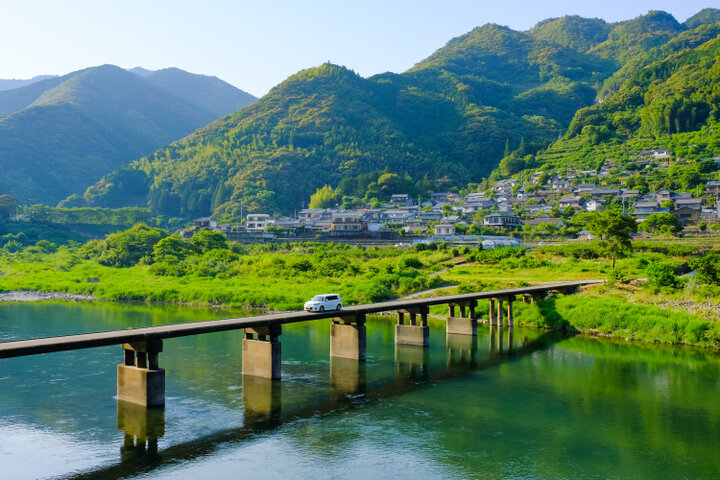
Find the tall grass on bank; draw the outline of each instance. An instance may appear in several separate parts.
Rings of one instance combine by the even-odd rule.
[[[531,305],[517,302],[515,311],[516,321],[525,325],[602,335],[613,337],[665,343],[720,347],[720,325],[691,314],[665,309],[650,305],[634,304],[621,298],[609,296],[601,297],[586,295],[573,295],[562,297],[551,297]]]

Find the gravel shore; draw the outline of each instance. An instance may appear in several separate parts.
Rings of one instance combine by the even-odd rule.
[[[67,293],[32,291],[11,291],[9,292],[0,292],[0,302],[28,302],[46,300],[63,300],[80,301],[97,300],[95,296]]]

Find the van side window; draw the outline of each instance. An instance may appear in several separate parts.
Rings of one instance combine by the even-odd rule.
[[[330,300],[336,300],[337,298],[337,296],[334,295],[330,296],[329,296],[325,299],[329,301]]]

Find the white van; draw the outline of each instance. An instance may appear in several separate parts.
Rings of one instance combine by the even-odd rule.
[[[341,297],[339,294],[324,294],[315,296],[304,304],[304,310],[312,312],[323,312],[327,310],[339,310],[342,308]]]

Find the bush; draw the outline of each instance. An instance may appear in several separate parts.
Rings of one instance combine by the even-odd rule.
[[[656,261],[648,264],[645,271],[649,284],[654,286],[663,287],[674,287],[678,284],[678,279],[674,273],[674,269],[670,264],[662,262]]]

